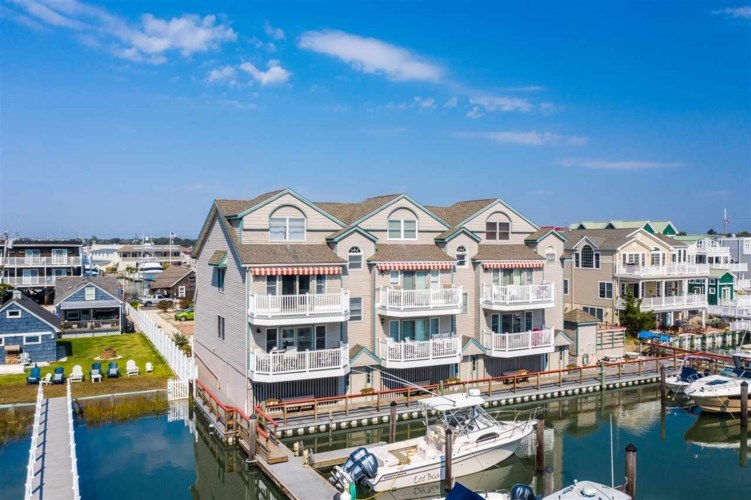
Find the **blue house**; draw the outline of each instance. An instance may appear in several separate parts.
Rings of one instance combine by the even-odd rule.
[[[61,330],[59,318],[29,298],[15,292],[13,298],[0,307],[0,364],[9,364],[51,362],[57,360],[56,339]]]
[[[117,334],[121,333],[123,320],[124,302],[121,298],[122,291],[117,279],[113,277],[69,277],[57,279],[55,287],[55,302],[56,314],[60,317],[63,337],[82,336],[95,336]]]

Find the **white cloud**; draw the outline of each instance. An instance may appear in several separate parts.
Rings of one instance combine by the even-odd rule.
[[[473,119],[477,119],[483,116],[484,116],[484,114],[479,106],[475,106],[465,115],[469,118]]]
[[[187,14],[169,19],[160,19],[151,14],[143,14],[138,22],[134,23],[110,13],[105,9],[95,5],[72,0],[10,0],[14,4],[37,22],[50,27],[68,29],[89,36],[85,39],[90,47],[94,38],[110,48],[114,55],[131,61],[158,64],[166,62],[168,54],[175,52],[187,58],[194,54],[217,50],[222,43],[233,41],[238,37],[235,31],[212,15],[202,16]]]
[[[507,131],[497,131],[493,132],[459,132],[454,134],[454,136],[486,139],[505,144],[515,144],[537,146],[541,146],[553,144],[582,145],[586,143],[588,139],[582,136],[564,136],[547,132],[543,132],[531,131],[527,132]]]
[[[728,16],[734,18],[739,18],[744,19],[751,20],[751,6],[740,6],[742,7],[730,8],[726,8],[718,10],[713,11],[714,14],[720,14]]]
[[[267,64],[267,71],[260,70],[254,65],[249,62],[244,63],[239,66],[239,69],[244,71],[263,86],[281,84],[286,82],[292,74],[282,67],[278,60],[270,60]]]
[[[567,158],[560,161],[559,164],[566,167],[577,167],[593,169],[610,170],[639,170],[676,168],[684,166],[682,162],[663,162],[635,160],[621,160],[617,161],[605,160],[591,160]]]
[[[350,64],[355,70],[368,74],[381,74],[393,81],[423,81],[436,82],[441,80],[444,75],[444,71],[440,66],[424,60],[406,49],[372,38],[367,38],[338,31],[307,31],[301,36],[298,42],[300,48],[335,57]]]
[[[519,98],[502,96],[476,96],[470,98],[470,104],[481,107],[483,109],[487,112],[501,111],[506,112],[518,111],[523,112],[533,111],[534,107],[528,100]]]
[[[256,104],[251,102],[252,103],[247,103],[236,100],[226,99],[222,99],[214,101],[219,105],[233,108],[241,110],[252,110],[257,108]]]
[[[435,98],[423,98],[416,96],[413,101],[413,106],[423,109],[431,109],[435,107]]]
[[[205,77],[205,81],[210,84],[219,83],[226,84],[230,86],[235,86],[238,84],[236,68],[228,65],[210,70]]]
[[[285,40],[285,33],[282,29],[271,26],[267,19],[264,23],[264,32],[271,38],[275,40]]]
[[[561,107],[549,102],[543,102],[538,105],[539,112],[545,115],[551,115],[558,112],[562,109]]]
[[[443,107],[449,109],[455,108],[458,104],[458,98],[457,96],[453,96],[444,103]]]

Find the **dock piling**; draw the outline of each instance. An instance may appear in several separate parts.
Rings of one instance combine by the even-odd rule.
[[[740,421],[741,427],[746,428],[748,427],[748,384],[745,380],[741,384],[741,399],[740,404],[741,410]]]
[[[445,434],[445,439],[444,480],[444,492],[450,492],[452,488],[452,456],[453,434],[452,429],[446,429]]]
[[[547,466],[544,470],[544,487],[543,492],[544,490],[543,496],[548,497],[546,496],[552,495],[554,486],[553,470],[553,466]]]
[[[396,401],[392,401],[390,404],[389,432],[389,443],[393,443],[396,441],[396,437],[397,413],[397,405]]]
[[[543,472],[545,467],[544,462],[544,415],[540,412],[537,417],[536,434],[537,439],[536,452],[536,470],[539,474],[539,472]]]
[[[605,361],[601,359],[599,363],[600,367],[600,389],[604,392],[606,388],[606,380],[605,365]]]
[[[660,398],[661,406],[666,406],[667,402],[666,376],[665,367],[660,365]]]
[[[249,438],[248,449],[248,461],[251,463],[255,463],[256,459],[257,445],[257,422],[258,418],[255,413],[249,416],[248,433]]]
[[[625,492],[634,500],[636,497],[636,457],[637,449],[632,443],[626,446],[626,479]]]

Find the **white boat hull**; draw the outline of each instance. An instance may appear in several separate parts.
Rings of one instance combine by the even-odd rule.
[[[380,468],[375,478],[367,481],[368,486],[376,492],[412,487],[444,480],[445,476],[444,455],[433,460],[382,469]],[[517,440],[505,443],[493,448],[486,448],[479,451],[470,451],[460,455],[455,453],[452,462],[452,476],[456,478],[483,471],[509,458],[515,451],[522,437]]]
[[[691,397],[696,405],[700,407],[702,411],[714,413],[740,413],[740,395],[717,395],[707,392],[703,393],[692,393]]]
[[[668,389],[675,394],[683,394],[685,390],[691,383],[680,380],[678,376],[672,376],[666,378],[665,384]]]

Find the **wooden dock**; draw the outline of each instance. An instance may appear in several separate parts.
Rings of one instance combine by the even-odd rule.
[[[37,437],[36,459],[33,465],[33,481],[30,498],[37,499],[51,500],[64,499],[69,500],[76,497],[77,483],[73,473],[73,462],[69,429],[68,414],[71,410],[66,397],[59,397],[45,400],[41,408],[41,417]]]

